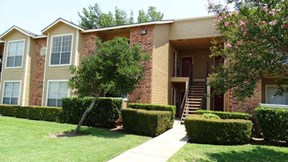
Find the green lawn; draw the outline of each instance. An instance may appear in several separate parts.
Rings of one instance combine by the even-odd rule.
[[[246,144],[248,145],[226,146],[213,145],[195,144],[187,144],[172,157],[168,160],[171,162],[199,162],[288,162],[288,148],[286,147],[267,146],[259,145],[254,145]]]
[[[49,134],[53,134],[58,132],[69,131],[75,128],[75,125],[63,124],[55,123],[51,122],[37,121],[7,117],[0,116],[0,162],[11,161],[22,161],[20,162],[29,161],[54,161],[52,162],[61,161],[61,162],[68,161],[91,161],[95,162],[102,161],[106,161],[122,153],[127,150],[140,144],[151,138],[147,137],[125,134],[117,132],[113,132],[105,129],[83,127],[82,131],[86,135],[74,137],[50,138],[48,136]]]

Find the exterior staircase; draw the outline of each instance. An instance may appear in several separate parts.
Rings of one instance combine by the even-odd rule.
[[[187,115],[195,113],[196,110],[200,109],[204,101],[205,89],[206,87],[205,82],[192,82],[189,86],[189,91],[187,96],[186,99],[184,106],[183,111],[181,118],[181,123],[183,123],[185,118]]]

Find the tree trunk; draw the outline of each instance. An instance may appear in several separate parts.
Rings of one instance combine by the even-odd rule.
[[[90,111],[91,111],[95,104],[97,99],[97,97],[95,97],[90,105],[85,111],[82,116],[74,132],[72,133],[74,134],[78,134],[80,131],[80,129],[82,125],[85,118]]]

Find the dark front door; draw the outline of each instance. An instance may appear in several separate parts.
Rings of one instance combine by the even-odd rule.
[[[181,61],[182,65],[182,77],[189,77],[189,76],[193,69],[192,63],[193,61],[192,62],[192,57],[182,57],[182,63]]]
[[[224,111],[224,96],[222,95],[214,95],[214,103],[213,110],[218,111]]]

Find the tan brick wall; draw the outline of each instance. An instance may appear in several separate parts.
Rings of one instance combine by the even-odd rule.
[[[31,98],[29,106],[30,105],[41,105],[42,100],[43,82],[44,70],[45,60],[45,56],[41,56],[40,54],[40,50],[41,48],[46,46],[46,42],[47,40],[46,38],[42,38],[40,39],[36,39],[33,41],[34,47],[31,52],[33,61],[31,65],[31,83],[30,88],[31,86],[30,100]]]
[[[139,44],[142,48],[142,50],[150,55],[150,61],[147,63],[145,63],[145,68],[144,79],[138,84],[136,88],[132,93],[128,95],[128,98],[129,102],[151,103],[151,94],[152,70],[152,62],[153,58],[152,54],[153,50],[153,34],[154,26],[148,25],[149,26],[144,26],[131,28],[130,33],[130,40],[131,44]],[[147,31],[147,35],[140,35],[140,31],[145,28]]]
[[[238,112],[244,112],[248,113],[253,114],[255,108],[258,107],[261,102],[261,81],[259,81],[256,86],[256,87],[254,91],[254,95],[249,98],[248,97],[243,100],[244,101],[238,101],[235,96],[234,98],[232,95],[233,91],[231,90],[229,91],[228,100],[229,104],[228,109],[226,108],[227,111]]]

